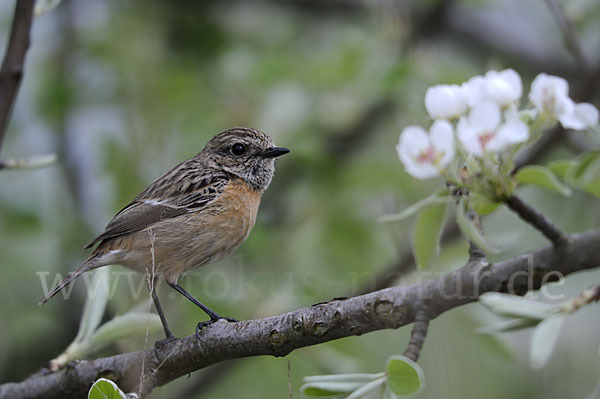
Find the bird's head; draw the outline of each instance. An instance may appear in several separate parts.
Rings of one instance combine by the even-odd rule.
[[[239,127],[227,130],[213,137],[207,144],[201,154],[207,157],[212,165],[242,179],[254,189],[263,191],[269,186],[274,174],[274,162],[276,157],[290,152],[288,148],[276,147],[271,137],[260,131],[249,128]]]

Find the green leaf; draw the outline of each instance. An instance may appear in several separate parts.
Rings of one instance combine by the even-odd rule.
[[[355,373],[353,374],[340,374],[326,375],[308,376],[303,378],[304,382],[357,382],[366,383],[381,377],[385,374],[381,373],[375,374],[359,373]]]
[[[586,171],[588,167],[598,159],[600,158],[600,151],[590,151],[585,153],[578,156],[573,163],[572,167],[568,170],[567,174],[567,178],[575,181],[579,179]]]
[[[590,193],[591,194],[600,197],[600,151],[589,151],[579,156],[573,161],[566,174],[565,180],[571,184]]]
[[[342,395],[346,395],[363,386],[365,382],[310,382],[305,384],[301,388],[301,392],[308,397],[336,397]]]
[[[566,196],[571,196],[571,189],[559,181],[559,180],[550,169],[543,166],[535,165],[530,166],[527,166],[520,169],[515,176],[517,181],[521,184],[533,184],[559,193]]]
[[[463,197],[457,206],[456,219],[459,228],[465,237],[475,245],[482,250],[487,253],[496,253],[499,251],[489,245],[484,237],[479,230],[469,218],[468,218],[466,210],[466,201]]]
[[[575,166],[569,170],[567,176],[571,183],[580,188],[600,198],[600,157],[595,154],[590,154],[583,158],[580,164]]]
[[[400,395],[411,395],[421,390],[424,385],[424,375],[422,370],[419,365],[407,357],[398,355],[389,358],[386,368],[388,385],[393,394]]]
[[[398,222],[406,219],[426,208],[432,206],[442,204],[449,203],[452,199],[448,190],[444,189],[437,192],[421,200],[410,206],[403,211],[398,214],[394,215],[386,215],[379,218],[379,222],[384,223],[394,222]]]
[[[416,221],[413,234],[413,251],[418,267],[425,268],[430,266],[439,253],[439,240],[446,212],[447,206],[446,202],[434,205],[431,205],[420,212]]]
[[[573,160],[557,160],[547,164],[547,168],[551,170],[558,178],[562,180],[566,180],[568,170],[573,167],[573,166],[577,162]]]
[[[491,213],[495,211],[501,204],[501,202],[497,202],[493,201],[486,197],[478,193],[474,192],[470,194],[470,198],[469,203],[472,208],[477,214],[482,215],[486,215]]]
[[[502,316],[526,318],[537,320],[543,320],[556,315],[557,308],[556,306],[525,298],[507,294],[495,293],[486,293],[481,295],[479,301],[491,311]]]
[[[329,397],[342,395],[346,395],[362,388],[372,382],[377,380],[381,380],[385,381],[385,373],[372,374],[361,373],[309,376],[304,378],[305,384],[301,387],[301,391],[307,396],[314,397]]]
[[[564,320],[564,316],[554,316],[542,321],[535,329],[532,336],[530,352],[530,364],[533,368],[537,369],[542,367],[546,364],[550,357],[558,340],[560,329]]]
[[[151,332],[159,330],[162,325],[158,315],[149,313],[128,313],[116,317],[104,324],[96,330],[94,334],[89,337],[89,347],[86,351],[97,351],[108,344],[120,339],[131,336],[141,336],[146,333],[147,329]]]
[[[90,389],[88,393],[88,399],[127,399],[127,395],[121,391],[117,385],[114,382],[104,378],[100,378],[94,382]]]
[[[384,385],[386,381],[386,377],[382,377],[378,379],[363,385],[363,386],[354,391],[351,395],[347,396],[346,399],[361,399],[365,398],[370,397],[374,394],[377,389],[381,391],[380,397],[384,390]]]
[[[477,333],[486,334],[493,334],[501,332],[517,331],[518,330],[534,327],[540,323],[540,319],[529,318],[523,317],[508,320],[494,325],[482,327],[476,330]]]
[[[80,342],[90,337],[94,332],[100,323],[105,309],[108,296],[108,291],[110,271],[109,268],[102,268],[95,271],[91,283],[94,288],[94,295],[92,296],[88,295],[85,304],[77,335],[74,342]]]

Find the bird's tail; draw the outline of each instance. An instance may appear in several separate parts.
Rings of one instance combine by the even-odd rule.
[[[104,264],[100,262],[100,255],[95,255],[88,259],[82,264],[73,272],[72,272],[52,289],[46,296],[46,297],[39,302],[38,305],[41,306],[49,300],[58,293],[80,275],[85,272],[100,266],[103,266]]]

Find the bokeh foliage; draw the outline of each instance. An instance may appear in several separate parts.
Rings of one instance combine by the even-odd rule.
[[[182,283],[219,313],[242,319],[272,315],[336,297],[352,295],[370,284],[409,248],[411,224],[382,225],[375,222],[382,214],[395,213],[429,194],[440,183],[418,181],[405,174],[394,150],[402,126],[427,120],[421,98],[431,83],[455,83],[491,68],[514,67],[527,83],[540,71],[561,74],[575,81],[578,70],[562,47],[560,34],[543,2],[499,0],[458,1],[441,17],[432,11],[441,8],[437,1],[283,1],[180,1],[176,2],[65,0],[55,10],[36,19],[25,79],[2,154],[6,158],[52,152],[59,153],[59,163],[43,170],[0,173],[0,317],[4,339],[0,340],[0,381],[20,380],[62,351],[76,333],[84,297],[84,282],[78,282],[68,303],[59,297],[40,309],[36,304],[43,295],[38,272],[66,273],[86,257],[80,248],[124,205],[150,181],[180,161],[197,153],[212,135],[238,124],[261,129],[293,152],[279,160],[275,180],[264,198],[254,232],[236,253],[219,263],[202,268],[184,279]],[[527,332],[504,336],[500,342],[474,333],[474,329],[492,317],[478,305],[470,305],[433,320],[420,362],[429,383],[417,397],[504,397],[541,398],[584,397],[598,382],[598,309],[584,309],[565,326],[553,360],[543,370],[531,371],[527,364]],[[294,395],[304,375],[381,371],[390,354],[401,353],[407,340],[408,328],[344,339],[290,354]],[[153,398],[172,398],[192,387],[197,397],[230,398],[286,397],[287,389],[287,359],[259,358],[230,362],[205,380],[210,369],[153,392]],[[522,194],[570,233],[599,226],[600,208],[592,196],[577,191],[569,198],[528,187]],[[483,220],[488,240],[503,250],[494,257],[501,259],[544,244],[542,237],[503,210]],[[590,58],[598,59],[597,37],[600,6],[593,1],[577,0],[569,8]],[[184,299],[162,287],[158,290],[177,336],[189,335],[203,314]],[[466,259],[466,243],[460,239],[445,247],[428,272],[453,270]],[[126,279],[121,279],[105,318],[124,313],[147,295],[133,300]],[[564,287],[552,287],[552,292],[573,295],[599,279],[598,271],[571,277]],[[578,150],[562,139],[543,155],[545,161],[573,156]],[[102,355],[143,348],[142,338],[116,344]],[[5,33],[11,20],[12,2],[0,4],[0,26]],[[432,273],[408,275],[398,283],[408,283],[431,277]],[[500,37],[521,34],[523,42],[506,43]],[[499,29],[497,41],[486,41],[486,30]],[[465,24],[480,26],[480,35],[470,34]]]

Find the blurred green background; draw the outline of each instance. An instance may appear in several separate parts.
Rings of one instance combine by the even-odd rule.
[[[56,274],[71,271],[87,256],[81,247],[100,231],[113,215],[151,181],[177,163],[198,153],[211,136],[232,126],[253,126],[272,136],[278,145],[292,148],[292,153],[278,160],[276,177],[265,195],[254,231],[239,250],[219,263],[196,270],[181,283],[218,313],[244,320],[275,315],[336,297],[354,295],[372,287],[410,250],[411,224],[379,225],[377,217],[400,210],[431,192],[441,181],[418,181],[405,174],[394,149],[401,129],[408,124],[428,124],[423,102],[426,87],[439,83],[459,83],[493,68],[512,67],[522,74],[525,90],[537,72],[558,74],[572,81],[572,91],[591,86],[563,46],[560,31],[543,1],[510,0],[420,1],[397,0],[173,1],[65,0],[54,10],[35,19],[24,81],[2,151],[2,159],[57,152],[60,160],[51,167],[33,171],[4,171],[0,173],[0,382],[17,381],[34,372],[64,350],[76,334],[85,295],[84,284],[78,281],[68,302],[59,296],[40,309],[36,304],[43,296],[40,271],[50,285]],[[433,321],[420,360],[428,383],[418,398],[584,398],[600,380],[600,308],[591,305],[570,318],[549,365],[535,372],[528,367],[529,331],[503,335],[497,341],[475,334],[473,329],[496,318],[475,303],[450,312]],[[287,359],[291,360],[291,381],[295,398],[305,375],[351,372],[380,372],[389,355],[403,353],[410,327],[341,340],[296,351],[285,359],[265,357],[232,361],[203,370],[154,391],[152,398],[288,398]],[[528,188],[522,194],[569,233],[599,226],[600,206],[592,196],[577,191],[570,199]],[[501,259],[545,244],[541,236],[504,209],[483,220],[488,239],[503,251],[494,259]],[[600,60],[600,4],[595,0],[574,0],[563,2],[591,62]],[[190,335],[204,314],[183,298],[162,285],[158,291],[176,336]],[[459,236],[443,247],[441,257],[427,273],[412,272],[392,284],[408,284],[463,265],[467,246]],[[544,149],[537,162],[573,156],[582,148],[579,138],[564,133]],[[120,280],[104,318],[123,313],[148,296],[133,298],[126,279]],[[564,286],[550,288],[551,292],[573,296],[600,279],[599,271],[570,276]],[[1,45],[5,47],[14,1],[1,1],[0,10]],[[143,336],[117,343],[97,356],[144,349]],[[600,104],[598,95],[586,100]]]

